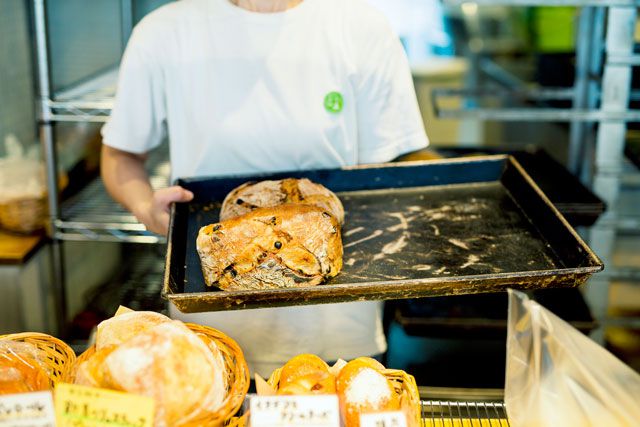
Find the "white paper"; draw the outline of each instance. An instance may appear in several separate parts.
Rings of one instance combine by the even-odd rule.
[[[340,427],[340,418],[337,395],[318,395],[316,396],[255,396],[250,399],[250,412],[251,416],[250,423],[251,427],[278,427],[293,426],[316,427]]]
[[[390,411],[388,412],[384,412],[361,414],[360,419],[360,427],[407,427],[406,416],[404,412],[400,411]]]
[[[55,427],[55,416],[52,395],[50,391],[39,392],[7,395],[0,396],[0,427]]]

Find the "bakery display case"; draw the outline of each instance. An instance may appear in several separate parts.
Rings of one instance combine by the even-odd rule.
[[[49,200],[53,263],[58,301],[56,306],[60,326],[66,322],[65,283],[61,245],[63,241],[104,241],[156,245],[142,249],[147,259],[121,278],[118,288],[106,286],[93,294],[92,302],[104,313],[113,312],[113,301],[127,301],[141,309],[163,310],[166,306],[156,297],[160,292],[186,312],[322,303],[362,299],[392,299],[423,297],[439,297],[434,299],[409,300],[393,306],[393,317],[409,335],[433,334],[447,336],[477,337],[482,334],[504,336],[506,325],[504,301],[493,300],[482,307],[486,295],[459,306],[438,298],[445,295],[494,291],[516,286],[524,288],[578,286],[603,267],[601,262],[571,226],[589,226],[598,220],[613,199],[594,195],[544,152],[509,152],[516,160],[507,157],[438,162],[417,166],[389,166],[369,174],[365,168],[311,173],[314,178],[336,189],[350,211],[345,235],[345,269],[333,283],[305,290],[226,293],[208,290],[203,281],[193,238],[200,226],[213,222],[225,193],[246,178],[208,182],[184,179],[181,184],[196,191],[195,203],[174,209],[165,271],[159,261],[165,239],[146,231],[131,214],[113,205],[100,181],[95,179],[74,196],[61,202],[52,191]],[[49,91],[45,0],[33,0],[39,49],[41,134],[47,154],[50,188],[57,188],[57,159],[51,123],[59,121],[105,122],[111,109],[117,70],[112,68],[70,90]],[[454,390],[418,387],[420,396],[415,405],[425,426],[509,426],[501,391],[475,392],[467,387]],[[485,210],[506,213],[489,225],[472,222],[477,212],[462,207],[445,213],[458,214],[469,222],[458,232],[439,222],[415,222],[420,229],[411,230],[422,237],[422,246],[406,249],[403,257],[394,251],[405,233],[399,215],[389,217],[383,210],[394,197],[405,203],[398,212],[406,220],[412,206],[419,206],[425,195],[441,202],[438,208],[461,201],[445,199],[436,187],[443,185],[463,186],[449,193],[468,198],[473,194],[485,194],[490,203]],[[516,245],[514,241],[506,242],[520,257],[542,260],[522,271],[512,267],[503,246],[489,262],[478,262],[480,255],[491,255],[490,241],[464,241],[477,237],[468,230],[516,228],[530,245]],[[548,299],[567,311],[573,325],[587,334],[598,325],[577,292]],[[637,112],[621,113],[607,107],[610,111],[567,111],[563,119],[615,121],[637,117]],[[168,185],[167,152],[155,152],[151,167],[155,189]],[[511,119],[530,113],[536,118],[555,119],[554,112],[541,114],[533,108],[523,111],[480,111],[478,116],[464,110],[465,117],[489,118],[496,114]],[[123,41],[127,38],[133,18],[122,1]],[[447,257],[416,259],[429,252],[426,242],[437,246]],[[380,211],[358,211],[358,205],[377,204]],[[355,250],[360,239],[367,239],[366,249],[359,253]],[[380,228],[396,230],[369,239]],[[625,8],[634,2],[622,0],[610,2]],[[450,153],[452,157],[470,153],[454,149]],[[576,4],[593,6],[595,2],[576,0]],[[408,366],[404,374],[419,376]],[[418,385],[429,385],[427,374]],[[80,357],[82,362],[90,356],[91,350]],[[384,263],[391,258],[394,269]],[[409,173],[393,175],[397,169]],[[82,330],[82,318],[75,326]],[[240,421],[226,420],[231,426]],[[463,312],[470,307],[481,310]],[[460,174],[463,165],[468,174]]]

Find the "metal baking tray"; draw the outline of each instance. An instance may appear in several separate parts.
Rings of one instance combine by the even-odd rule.
[[[505,155],[472,158],[350,167],[340,169],[288,172],[253,176],[180,179],[176,183],[194,192],[195,199],[187,204],[177,204],[172,208],[163,289],[163,295],[184,313],[370,300],[398,299],[501,291],[507,288],[528,289],[578,286],[604,266],[539,189],[514,158]],[[344,204],[346,215],[343,231],[344,265],[342,272],[328,283],[318,286],[301,288],[229,292],[205,287],[195,243],[199,228],[217,221],[221,202],[229,191],[248,180],[281,179],[286,177],[306,177],[336,192]]]
[[[531,146],[517,150],[507,146],[499,146],[497,147],[448,147],[438,150],[438,154],[450,157],[472,156],[481,153],[485,155],[496,154],[512,155],[520,164],[572,226],[591,226],[606,211],[606,205],[602,200],[585,186],[561,164],[554,159],[542,148]]]

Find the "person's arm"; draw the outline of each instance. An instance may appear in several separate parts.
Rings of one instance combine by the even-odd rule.
[[[101,173],[105,186],[112,197],[135,215],[138,220],[145,225],[148,230],[165,236],[168,232],[170,203],[190,201],[194,196],[191,192],[178,186],[174,186],[154,191],[151,186],[144,165],[147,155],[129,153],[103,144],[101,159]]]
[[[160,48],[164,30],[161,22],[154,20],[143,20],[134,30],[126,48],[120,68],[117,92],[113,110],[108,122],[102,129],[103,142],[101,162],[101,171],[103,180],[108,191],[114,199],[130,211],[151,231],[166,236],[169,220],[169,211],[171,203],[189,201],[194,195],[180,187],[171,187],[153,192],[144,165],[148,153],[160,144],[167,136],[166,127],[167,115],[166,111],[162,52]]]

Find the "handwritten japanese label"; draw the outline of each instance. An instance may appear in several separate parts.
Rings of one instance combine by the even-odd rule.
[[[55,420],[52,394],[48,391],[43,392],[25,393],[0,396],[0,427],[51,427],[55,426]]]
[[[317,427],[340,427],[340,419],[337,395],[319,395],[317,396],[255,396],[250,399],[251,427],[277,427],[294,426]]]
[[[400,411],[391,411],[389,412],[385,412],[362,414],[360,417],[360,427],[407,427],[406,417],[404,413]]]
[[[152,398],[108,390],[67,384],[58,384],[55,393],[55,406],[57,427],[152,427],[154,420],[154,402]]]

